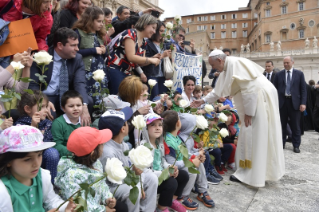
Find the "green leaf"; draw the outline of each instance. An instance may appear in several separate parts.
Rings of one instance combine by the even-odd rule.
[[[80,196],[78,198],[78,204],[82,206],[84,209],[85,210],[87,210],[87,201]]]
[[[174,168],[170,166],[168,169],[169,170],[169,174],[172,175],[174,174],[175,170]]]
[[[94,105],[93,108],[100,108],[100,106],[98,105]]]
[[[41,75],[39,73],[35,73],[35,76],[40,77]]]
[[[96,193],[95,194],[95,190],[91,187],[90,188],[90,193],[93,198],[94,198]]]
[[[156,103],[153,103],[151,104],[152,108],[156,107]]]
[[[162,182],[168,179],[170,175],[169,174],[169,170],[168,169],[164,169],[158,179],[158,185],[161,185]]]
[[[201,140],[199,136],[193,133],[192,132],[192,136],[195,142],[196,141],[198,143],[200,143],[200,139]]]
[[[132,184],[133,180],[132,177],[128,172],[127,175],[125,179],[124,178],[124,183],[130,186],[132,186]]]
[[[110,93],[109,90],[110,89],[104,88],[103,87],[102,92],[108,94]]]
[[[23,91],[29,94],[33,95],[34,94],[33,90],[29,89],[24,89]]]
[[[181,108],[180,111],[180,113],[183,113],[184,112]]]
[[[182,155],[186,158],[188,158],[188,149],[183,145],[179,145],[179,148]]]
[[[132,177],[133,175],[133,185],[135,186],[139,183],[140,179],[140,176],[136,175],[134,171]]]
[[[88,190],[89,188],[89,184],[85,183],[82,183],[78,185],[84,190]]]
[[[189,167],[187,168],[191,167],[194,167],[194,165],[188,158],[184,157],[183,156],[183,160],[185,167]]]
[[[95,93],[91,96],[95,97],[100,95],[100,93]]]
[[[174,45],[172,43],[170,46],[170,50],[174,51],[172,50],[174,50]]]
[[[21,81],[26,83],[31,81],[33,80],[28,77],[24,77],[22,78],[21,76],[20,81]]]
[[[212,126],[219,131],[220,131],[220,128],[215,124]]]
[[[21,100],[21,94],[17,93],[14,93],[14,96],[19,100]]]
[[[139,191],[137,187],[136,186],[134,187],[130,190],[129,198],[131,202],[135,205],[136,202],[139,194]]]
[[[189,167],[188,170],[190,173],[196,174],[200,174],[200,173],[197,169],[193,167]]]
[[[196,108],[192,108],[191,107],[190,112],[195,113],[193,112],[197,112],[198,109]]]
[[[123,152],[125,156],[128,156],[130,150],[127,150]]]
[[[226,185],[231,185],[231,183],[227,182],[223,183]]]
[[[1,96],[0,100],[3,102],[8,102],[12,101],[13,98],[2,98]]]
[[[150,144],[151,143],[144,143],[144,146],[151,150],[152,152],[153,149]]]
[[[166,38],[169,39],[172,37],[169,35],[167,35]]]
[[[222,110],[224,111],[220,111],[226,115],[231,115],[232,113],[226,110]]]

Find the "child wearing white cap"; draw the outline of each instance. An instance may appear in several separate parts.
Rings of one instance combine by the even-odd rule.
[[[64,202],[54,191],[51,182],[51,176],[49,171],[41,168],[42,158],[42,154],[44,150],[54,146],[55,142],[43,142],[43,134],[36,128],[30,126],[22,125],[20,126],[13,126],[3,131],[0,136],[0,198],[1,196],[0,207],[1,211],[11,212],[16,211],[45,211],[54,209]],[[72,211],[76,205],[70,201],[68,204],[64,204],[58,211]]]

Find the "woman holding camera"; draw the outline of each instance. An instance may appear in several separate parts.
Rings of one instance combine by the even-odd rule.
[[[150,38],[155,33],[157,25],[157,19],[149,14],[143,14],[136,23],[133,29],[129,29],[124,31],[114,38],[115,42],[113,46],[113,50],[108,57],[109,73],[109,77],[110,81],[109,84],[110,94],[117,94],[119,85],[125,77],[132,75],[132,70],[139,66],[145,66],[150,64],[159,65],[161,59],[154,57],[145,57],[146,40],[143,38]],[[140,76],[142,81],[146,82],[147,78],[145,74],[141,71],[139,71]]]

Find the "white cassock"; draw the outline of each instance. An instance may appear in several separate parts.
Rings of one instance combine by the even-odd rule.
[[[215,102],[219,97],[234,96],[235,104],[242,124],[238,138],[236,154],[236,164],[237,170],[233,175],[242,182],[255,187],[261,187],[265,186],[265,181],[277,181],[285,174],[285,166],[283,149],[281,125],[279,111],[277,90],[269,80],[263,75],[264,69],[255,63],[247,59],[243,58],[227,56],[224,66],[224,71],[220,74],[214,90],[205,97],[205,100],[210,103]],[[244,120],[245,114],[252,117],[252,125],[248,127],[245,126]]]

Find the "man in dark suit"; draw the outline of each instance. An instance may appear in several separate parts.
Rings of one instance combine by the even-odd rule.
[[[301,153],[299,148],[301,141],[300,117],[302,112],[306,109],[306,103],[307,97],[306,84],[303,72],[292,68],[294,63],[292,56],[286,56],[283,61],[285,69],[277,73],[274,80],[274,85],[277,89],[279,101],[280,116],[281,120],[283,139],[283,146],[285,149],[286,135],[286,128],[289,117],[290,121],[290,125],[292,132],[292,142],[294,149],[293,149],[295,153]]]
[[[63,27],[57,30],[54,36],[53,47],[49,49],[48,53],[53,56],[53,61],[47,67],[47,71],[43,74],[47,76],[45,79],[47,83],[47,87],[46,89],[42,86],[43,93],[47,95],[50,101],[55,107],[57,117],[63,113],[60,107],[60,100],[63,93],[68,90],[75,90],[79,92],[83,99],[83,112],[81,118],[82,125],[89,125],[91,122],[88,105],[93,103],[92,98],[89,97],[86,90],[86,81],[84,64],[81,55],[77,53],[78,49],[78,35],[71,29]],[[41,70],[34,61],[31,67],[31,73],[30,75],[34,82],[30,82],[29,89],[38,90],[40,89],[39,84],[39,78],[35,76],[37,73],[41,75]],[[64,80],[66,78],[69,80]]]
[[[266,61],[265,66],[265,70],[264,74],[267,79],[273,83],[274,83],[274,80],[276,73],[274,70],[273,62],[271,61]]]
[[[212,86],[214,88],[218,79],[220,72],[215,69],[211,69],[211,70],[208,77],[210,78],[208,79],[213,79],[211,87]],[[230,56],[231,54],[231,50],[227,48],[226,48],[222,50],[227,56]]]

